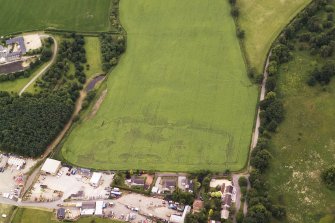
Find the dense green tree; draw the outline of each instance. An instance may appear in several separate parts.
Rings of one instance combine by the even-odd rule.
[[[325,170],[321,173],[321,177],[323,181],[329,189],[334,190],[335,190],[335,166],[333,166]]]

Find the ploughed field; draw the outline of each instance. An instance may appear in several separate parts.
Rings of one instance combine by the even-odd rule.
[[[11,33],[24,31],[37,30],[48,28],[53,28],[77,31],[107,31],[109,28],[109,9],[111,0],[97,0],[93,1],[89,0],[60,0],[54,1],[32,0],[27,1],[23,0],[7,1],[9,0],[0,0],[1,9],[0,18],[0,34],[5,35]]]
[[[246,165],[255,113],[255,108],[258,94],[257,87],[251,83],[247,76],[244,62],[237,38],[234,22],[231,16],[228,1],[216,0],[168,0],[122,0],[120,4],[121,22],[127,32],[127,50],[119,64],[108,77],[107,84],[108,93],[96,115],[78,124],[65,141],[61,153],[66,160],[77,165],[102,169],[145,169],[181,171],[190,171],[202,169],[221,171],[226,169],[239,170]]]

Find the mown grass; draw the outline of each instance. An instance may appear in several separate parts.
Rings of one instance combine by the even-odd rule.
[[[278,35],[282,30],[298,12],[299,12],[312,0],[238,0],[237,2],[240,9],[239,23],[242,29],[245,30],[245,40],[244,40],[247,57],[251,65],[256,68],[259,73],[261,74],[267,53],[271,45]]]
[[[286,205],[288,214],[287,222],[293,223],[307,222],[311,223],[316,222],[327,222],[326,220],[331,218],[335,210],[335,192],[327,189],[320,179],[320,172],[334,163],[335,155],[335,138],[334,134],[335,130],[335,118],[334,114],[335,106],[334,100],[335,96],[335,81],[333,80],[329,86],[321,87],[322,86],[309,87],[306,83],[308,73],[313,69],[316,64],[322,64],[326,60],[315,57],[312,57],[304,52],[294,52],[294,60],[281,67],[279,82],[279,91],[284,101],[285,111],[285,120],[279,127],[278,133],[275,134],[272,140],[272,150],[273,158],[271,162],[271,167],[267,175],[271,197],[278,202]]]
[[[109,28],[109,9],[111,0],[97,0],[93,1],[89,0],[64,0],[50,1],[46,2],[42,0],[30,0],[27,6],[27,1],[23,0],[8,1],[6,0],[0,0],[1,9],[0,18],[0,34],[5,35],[10,33],[31,30],[39,30],[47,28],[53,28],[77,31],[107,31]]]
[[[108,82],[108,94],[95,117],[84,122],[73,130],[64,144],[62,151],[63,157],[73,164],[100,169],[148,169],[180,171],[190,171],[202,169],[221,171],[225,169],[240,170],[246,163],[254,118],[257,95],[257,87],[251,83],[247,76],[245,66],[236,35],[234,22],[230,14],[230,8],[227,1],[216,0],[212,1],[195,0],[177,1],[150,0],[138,1],[123,0],[120,4],[121,21],[128,34],[127,51],[116,68],[110,75]]]
[[[85,46],[87,61],[88,66],[89,64],[89,69],[85,71],[87,78],[89,78],[97,74],[101,74],[102,72],[102,62],[101,53],[100,49],[101,49],[99,37],[85,37]]]
[[[39,210],[37,209],[19,208],[16,213],[13,219],[12,223],[54,223],[58,222],[54,213],[50,211]],[[119,223],[119,221],[108,219],[97,218],[91,217],[84,217],[74,222],[81,223],[91,223],[94,219],[94,222],[99,223]]]

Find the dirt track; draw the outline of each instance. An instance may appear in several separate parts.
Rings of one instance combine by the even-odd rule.
[[[54,37],[49,35],[44,34],[39,36],[46,38],[50,37],[52,38],[54,42],[54,46],[53,55],[51,60],[48,64],[47,66],[46,66],[37,74],[25,85],[19,93],[20,97],[24,91],[33,83],[43,74],[49,69],[51,65],[55,62],[58,50],[58,44],[55,38]]]

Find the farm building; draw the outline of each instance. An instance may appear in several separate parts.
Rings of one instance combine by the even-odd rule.
[[[96,201],[96,204],[95,215],[99,216],[103,216],[103,212],[104,202],[102,201]]]
[[[24,159],[22,159],[15,157],[10,157],[7,162],[9,166],[15,166],[18,170],[23,168],[26,163]]]
[[[41,172],[47,174],[56,175],[61,167],[61,163],[60,161],[48,158],[47,158],[41,169]]]
[[[96,202],[83,202],[80,209],[80,214],[83,215],[93,215],[96,209]]]
[[[102,173],[100,173],[94,172],[90,180],[90,185],[94,187],[98,187],[100,183],[102,177]]]

